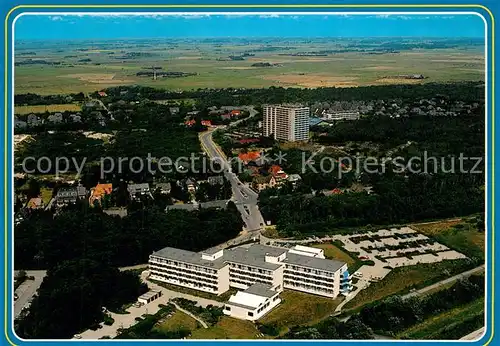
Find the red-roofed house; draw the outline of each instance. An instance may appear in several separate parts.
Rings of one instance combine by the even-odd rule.
[[[278,182],[280,181],[288,178],[288,175],[284,172],[280,166],[276,165],[272,165],[269,170],[269,172],[277,181]]]
[[[202,120],[201,123],[203,126],[212,126],[212,124],[210,120]]]
[[[106,92],[102,91],[99,91],[98,94],[100,97],[106,97],[107,96]]]
[[[241,115],[241,111],[239,110],[232,110],[231,113],[232,116],[239,116]]]
[[[238,155],[238,158],[246,164],[247,164],[252,161],[255,161],[261,157],[260,152],[256,151],[253,152],[241,153]]]
[[[194,120],[189,120],[185,122],[185,125],[190,127],[196,124],[196,121]]]
[[[92,207],[93,206],[95,202],[101,203],[101,200],[103,196],[108,195],[112,193],[112,184],[97,184],[96,187],[92,188],[91,191],[91,195],[89,198],[89,203]]]

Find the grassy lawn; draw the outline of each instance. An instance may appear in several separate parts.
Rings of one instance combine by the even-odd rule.
[[[216,325],[206,329],[200,328],[193,331],[190,338],[195,339],[257,339],[259,332],[252,322],[224,316]]]
[[[280,238],[280,236],[277,230],[275,225],[271,225],[273,226],[266,226],[264,231],[262,233],[265,237],[270,238],[277,239],[275,238]]]
[[[15,114],[19,114],[21,115],[33,113],[55,112],[73,111],[76,112],[81,111],[81,105],[77,104],[55,104],[51,105],[40,105],[18,106],[15,107]]]
[[[161,321],[154,327],[157,329],[164,332],[175,331],[182,329],[187,329],[193,331],[198,328],[198,322],[194,319],[188,315],[183,312],[177,310],[173,315],[173,316],[163,321]]]
[[[367,304],[372,303],[394,294],[399,293],[403,293],[412,288],[423,287],[464,271],[470,268],[465,260],[449,260],[430,264],[421,264],[396,268],[389,273],[384,279],[378,282],[372,283],[365,289],[361,291],[350,301],[343,308],[347,310],[357,309]]]
[[[275,324],[280,330],[281,334],[286,333],[292,326],[315,324],[334,313],[335,308],[339,305],[343,298],[332,299],[290,290],[285,290],[280,295],[282,300],[281,304],[257,322],[264,324]]]
[[[429,222],[418,224],[413,224],[409,226],[416,228],[422,233],[429,236],[434,236],[446,229],[448,229],[456,225],[461,223],[463,221],[460,219],[448,219],[434,222]]]
[[[442,313],[426,320],[412,327],[397,335],[398,338],[407,339],[458,339],[484,326],[484,299],[482,298],[470,303]]]
[[[322,249],[324,250],[325,256],[326,258],[331,259],[342,261],[346,263],[350,268],[356,261],[357,260],[353,258],[344,251],[339,248],[331,243],[325,243],[321,244],[317,244],[309,245],[309,246]]]
[[[418,224],[410,225],[416,230],[435,239],[439,242],[470,257],[480,258],[484,258],[485,250],[485,236],[484,229],[480,229],[478,226],[478,221],[477,217],[470,217],[459,220],[444,220],[436,223]]]
[[[40,194],[43,202],[45,206],[48,204],[52,197],[52,189],[46,188],[40,188]]]

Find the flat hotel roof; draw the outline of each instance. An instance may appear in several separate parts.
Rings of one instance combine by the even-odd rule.
[[[207,260],[202,259],[201,254],[199,253],[189,251],[170,247],[167,247],[153,253],[153,256],[161,257],[166,259],[175,260],[182,262],[200,266],[210,268],[216,269],[220,269],[228,265],[220,258],[213,261]]]
[[[209,268],[220,269],[226,266],[227,262],[231,262],[251,266],[268,270],[278,270],[283,264],[293,264],[314,269],[335,272],[346,264],[340,261],[316,258],[304,255],[293,254],[289,249],[254,244],[249,247],[238,247],[230,249],[224,249],[223,256],[213,261],[203,259],[201,253],[212,253],[216,250],[211,249],[197,253],[185,250],[167,247],[153,253],[152,256],[155,256]],[[280,264],[274,263],[266,262],[265,258],[266,256],[278,257],[286,252],[286,257]]]
[[[283,262],[287,264],[293,264],[314,269],[322,270],[330,272],[335,272],[345,265],[345,263],[340,261],[326,259],[322,259],[318,258],[301,255],[297,255],[289,252],[286,258]]]

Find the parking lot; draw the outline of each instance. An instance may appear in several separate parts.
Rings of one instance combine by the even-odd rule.
[[[390,273],[393,268],[419,264],[440,262],[444,260],[463,259],[465,255],[449,248],[418,232],[409,227],[400,227],[355,234],[326,236],[321,238],[313,237],[303,240],[283,240],[267,239],[263,240],[278,246],[290,247],[296,244],[309,244],[336,241],[342,241],[344,249],[351,253],[356,253],[359,259],[366,261],[372,261],[374,265],[363,265],[351,275],[358,280],[353,284],[355,288],[337,308],[336,311],[340,311],[344,305],[372,283],[383,279]]]
[[[159,304],[167,305],[172,298],[183,298],[195,301],[201,306],[205,307],[208,305],[223,306],[223,303],[217,301],[190,295],[170,290],[156,284],[150,281],[147,281],[148,287],[152,290],[163,292],[162,293],[161,297],[147,304],[139,306],[135,304],[127,309],[128,314],[124,314],[108,313],[116,321],[110,326],[100,323],[100,327],[96,330],[88,330],[77,336],[74,338],[92,340],[99,339],[103,337],[115,338],[118,333],[118,329],[127,328],[137,323],[136,317],[141,317],[145,314],[154,314],[160,310]],[[147,270],[141,274],[141,278],[145,283],[149,273]]]

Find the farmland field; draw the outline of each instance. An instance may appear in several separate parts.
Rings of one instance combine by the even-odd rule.
[[[90,92],[112,86],[135,84],[177,90],[235,87],[256,88],[273,86],[292,87],[352,87],[364,85],[400,84],[468,80],[484,80],[484,56],[481,45],[475,44],[458,48],[454,46],[437,49],[411,49],[398,51],[369,53],[356,49],[367,43],[353,40],[302,40],[296,39],[267,41],[255,39],[244,44],[230,40],[213,42],[205,39],[195,43],[179,40],[153,40],[125,43],[118,41],[89,42],[84,41],[68,45],[52,42],[41,45],[35,42],[22,42],[16,45],[15,93],[54,94],[76,92]],[[150,71],[154,65],[161,72],[181,72],[195,75],[172,78],[163,77],[155,80],[150,76],[137,76],[138,71]],[[426,79],[405,79],[399,75],[423,74]],[[375,40],[369,45],[376,48],[387,43]],[[31,63],[37,59],[44,63]],[[33,57],[26,52],[34,52]]]
[[[76,112],[81,111],[81,105],[72,103],[73,104],[64,104],[42,105],[35,105],[19,106],[15,106],[15,114],[23,115],[33,113],[56,112],[60,112],[69,111]]]

